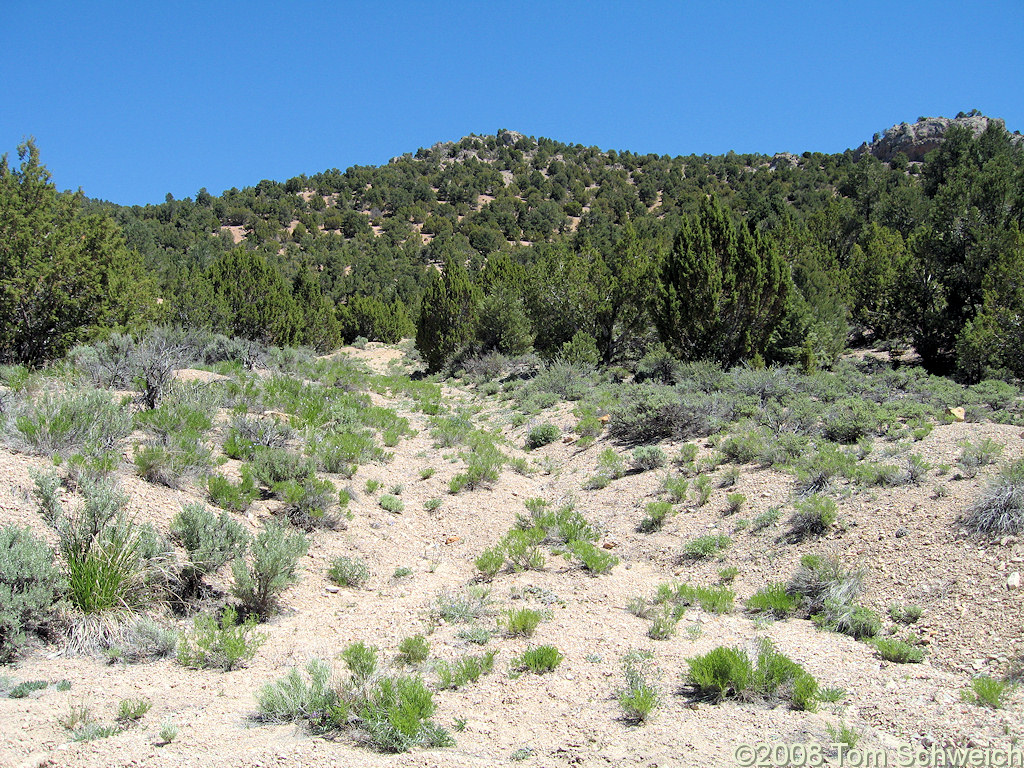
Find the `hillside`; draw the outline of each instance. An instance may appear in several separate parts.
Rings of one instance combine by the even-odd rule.
[[[371,344],[315,360],[298,353],[248,349],[252,370],[193,344],[154,411],[96,361],[119,358],[102,345],[75,353],[75,364],[22,379],[6,374],[1,503],[4,518],[61,547],[34,477],[53,470],[65,481],[57,491],[67,510],[77,510],[91,477],[116,481],[128,494],[130,515],[165,538],[187,504],[229,508],[230,496],[212,496],[206,476],[254,477],[259,492],[224,514],[253,537],[274,519],[309,539],[293,583],[280,591],[273,611],[251,631],[267,636],[252,658],[229,672],[178,661],[158,630],[192,638],[194,619],[240,601],[229,562],[209,572],[198,593],[182,593],[183,566],[196,558],[175,535],[172,553],[151,555],[131,612],[94,616],[64,603],[49,622],[50,643],[34,638],[4,673],[3,691],[33,680],[50,683],[19,698],[0,698],[0,748],[0,763],[16,766],[306,765],[310,766],[729,765],[738,744],[779,741],[817,747],[835,765],[834,741],[857,736],[859,748],[883,749],[894,762],[900,748],[1006,747],[1021,737],[1022,696],[1013,690],[997,710],[965,700],[975,675],[1013,676],[1024,658],[1019,566],[1024,560],[1020,506],[1016,534],[976,536],[963,519],[1005,467],[1021,465],[1024,406],[1018,388],[997,381],[966,387],[870,356],[841,360],[833,372],[716,367],[650,358],[625,382],[585,364],[544,365],[523,378],[522,362],[498,358],[441,384],[419,380],[412,348]],[[435,723],[449,732],[450,744],[385,754],[360,710],[325,727],[314,710],[289,723],[257,723],[259,690],[317,658],[329,663],[340,689],[356,696],[347,648],[358,641],[378,648],[377,680],[418,674],[433,693]],[[685,686],[689,661],[720,646],[752,651],[766,638],[816,680],[819,693],[798,703],[788,684],[768,697],[706,698]],[[826,617],[812,620],[792,581],[809,555],[837,565],[829,583],[847,583],[841,615],[855,607],[861,640]],[[76,399],[105,382],[113,397],[90,401],[94,424],[120,425],[112,463],[99,461],[101,426],[84,438],[27,426],[60,404],[73,415]],[[615,696],[625,686],[622,659],[649,651],[645,675],[661,700],[645,722],[630,721]],[[308,502],[299,502],[265,473],[303,457],[313,461],[318,486],[300,476]],[[774,615],[754,607],[754,594],[781,581],[798,599]],[[521,654],[551,644],[565,657],[546,675],[521,670]],[[494,668],[452,688],[452,665],[490,651]],[[921,655],[917,664],[886,660],[872,633]],[[420,634],[430,646],[426,660],[401,663],[402,640]],[[509,609],[537,611],[533,634],[512,634]],[[141,699],[153,706],[136,720],[114,721],[120,701]],[[339,557],[353,580],[346,586],[327,576]],[[79,654],[65,645],[69,632],[94,651]],[[814,528],[796,513],[829,509]],[[140,461],[148,445],[170,453]],[[129,372],[142,348],[122,358]],[[681,583],[704,591],[688,598]],[[497,568],[483,555],[499,552]]]

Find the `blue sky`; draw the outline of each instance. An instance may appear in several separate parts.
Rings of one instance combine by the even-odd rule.
[[[211,192],[357,164],[378,164],[422,146],[504,128],[572,143],[658,154],[845,150],[898,122],[974,109],[1005,119],[1010,130],[1024,129],[1024,7],[1019,0],[983,2],[707,2],[322,2],[62,2],[3,0],[6,34],[0,49],[0,79],[7,93],[0,114],[0,151],[14,156],[17,143],[33,135],[58,187],[125,204],[161,202],[168,191],[180,199],[205,187]]]

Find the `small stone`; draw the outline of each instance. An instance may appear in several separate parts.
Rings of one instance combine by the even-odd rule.
[[[1006,579],[1006,585],[1008,589],[1018,589],[1021,584],[1021,577],[1019,571],[1015,571]]]
[[[609,541],[603,543],[602,546],[604,549],[609,550],[614,548],[618,545],[614,542]]]
[[[461,538],[457,536],[448,536],[445,541],[446,544],[455,544],[461,542]]]
[[[337,586],[335,586],[331,585],[332,586],[326,586],[325,589],[328,593],[338,593],[341,589]]]
[[[972,660],[972,666],[975,671],[979,671],[983,669],[985,665],[985,660],[983,659],[977,658]]]
[[[947,412],[953,417],[956,422],[965,422],[965,409],[961,407],[950,407]]]

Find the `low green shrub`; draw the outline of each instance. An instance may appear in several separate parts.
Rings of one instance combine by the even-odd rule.
[[[254,483],[251,471],[247,465],[243,465],[241,469],[241,480],[237,483],[233,483],[227,478],[219,474],[212,474],[207,479],[207,490],[210,500],[216,505],[224,509],[235,512],[243,512],[248,509],[251,503],[259,497],[259,492]]]
[[[642,532],[653,532],[661,529],[667,516],[673,511],[671,503],[664,501],[658,501],[656,502],[649,502],[646,506],[646,516],[640,521],[639,530]]]
[[[300,533],[289,533],[285,527],[273,521],[267,521],[251,546],[251,562],[247,564],[243,558],[235,558],[232,569],[234,580],[232,594],[239,599],[245,608],[264,619],[274,612],[280,593],[297,580],[295,573],[298,561],[308,551],[309,543],[306,537]]]
[[[550,423],[545,423],[532,428],[529,433],[526,440],[526,444],[529,449],[536,449],[549,444],[557,440],[560,434],[560,430],[554,425]]]
[[[810,536],[819,536],[828,532],[836,524],[838,517],[837,506],[831,498],[814,494],[795,503],[796,510],[789,522],[790,528],[790,534],[794,540],[802,540]]]
[[[972,679],[970,689],[963,691],[963,699],[969,703],[994,709],[1001,709],[1015,690],[1016,686],[1008,682],[998,680],[986,675],[979,675]]]
[[[152,702],[143,698],[125,699],[119,702],[118,710],[116,720],[121,723],[135,723],[142,719],[145,715],[152,707]]]
[[[45,630],[60,584],[59,572],[54,564],[54,554],[45,541],[34,536],[30,530],[9,523],[0,527],[0,663],[5,663],[13,658],[27,641],[29,634]]]
[[[630,467],[633,471],[640,472],[648,471],[662,467],[667,463],[667,456],[663,450],[657,446],[642,446],[634,450],[630,458]]]
[[[531,648],[527,650],[513,662],[513,668],[529,671],[538,674],[543,674],[553,671],[561,662],[564,658],[563,654],[554,646],[548,645],[543,645]]]
[[[568,547],[572,554],[580,560],[583,568],[592,575],[601,575],[609,573],[615,565],[619,564],[619,558],[607,551],[597,547],[589,541],[576,540],[568,543]]]
[[[362,559],[343,556],[335,559],[328,572],[328,577],[331,581],[340,586],[358,588],[364,585],[369,577],[369,569]]]
[[[440,661],[434,666],[439,678],[438,686],[440,690],[456,689],[472,682],[476,682],[482,675],[492,671],[497,650],[492,649],[481,655],[467,655],[453,663]]]
[[[783,619],[796,611],[799,605],[799,599],[787,591],[786,585],[779,583],[772,583],[763,588],[753,595],[746,603],[747,610],[757,613],[765,613],[777,619]]]
[[[880,657],[886,660],[898,663],[918,663],[924,660],[924,654],[921,649],[894,638],[875,638],[871,641]]]
[[[723,534],[709,534],[697,538],[687,543],[684,547],[684,556],[690,559],[704,559],[710,557],[727,548],[731,545],[732,541],[729,537]]]
[[[226,607],[219,619],[211,614],[203,614],[195,617],[191,634],[182,636],[179,642],[177,654],[178,662],[184,666],[194,668],[218,668],[229,672],[243,665],[252,658],[266,639],[266,634],[254,631],[257,620],[256,616],[251,616],[239,624],[237,611],[230,607]]]
[[[249,543],[249,537],[242,525],[234,520],[223,510],[217,517],[199,502],[185,505],[172,520],[170,526],[171,537],[184,548],[188,556],[188,563],[183,567],[181,577],[187,594],[192,595],[198,591],[203,577],[215,571],[228,562],[243,555]]]
[[[532,636],[543,617],[539,611],[529,608],[521,608],[519,609],[508,609],[502,622],[505,634],[510,637],[519,636],[527,637]]]
[[[401,663],[411,665],[419,664],[428,658],[430,650],[430,645],[422,634],[418,634],[413,636],[404,638],[399,644],[398,648],[399,652],[397,658]]]
[[[658,675],[652,661],[653,656],[650,652],[640,651],[633,651],[623,656],[621,663],[626,685],[614,692],[626,720],[642,723],[649,719],[660,703],[660,694],[656,681]]]

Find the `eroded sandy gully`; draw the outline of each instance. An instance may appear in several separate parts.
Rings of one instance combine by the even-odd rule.
[[[557,471],[523,476],[506,470],[493,489],[447,495],[447,485],[462,463],[444,460],[455,451],[432,449],[422,414],[407,414],[419,434],[398,444],[392,463],[361,467],[351,484],[358,489],[370,478],[404,486],[402,515],[386,513],[365,493],[351,503],[353,518],[344,530],[315,532],[297,584],[283,596],[284,613],[261,628],[269,638],[248,667],[227,673],[186,669],[169,660],[128,666],[88,657],[63,658],[52,645],[37,647],[3,673],[19,680],[71,680],[70,691],[45,690],[24,699],[0,699],[0,766],[91,768],[122,766],[389,766],[497,766],[521,757],[525,766],[730,766],[736,745],[764,741],[821,744],[832,742],[828,729],[845,724],[861,733],[860,745],[894,750],[901,744],[1007,745],[1024,733],[1020,692],[1000,711],[964,704],[960,695],[975,672],[1003,673],[1024,654],[1021,591],[1006,588],[1008,575],[1024,569],[1024,544],[1016,538],[985,546],[958,537],[954,521],[997,469],[988,466],[972,481],[930,477],[924,485],[853,494],[839,503],[846,531],[797,545],[778,542],[772,534],[732,533],[734,519],[723,517],[726,490],[716,489],[705,508],[688,505],[656,534],[636,532],[644,506],[660,489],[659,471],[626,476],[600,491],[580,491],[606,441],[584,450],[562,440],[528,454],[514,447],[512,454],[545,461]],[[436,721],[453,730],[456,747],[380,755],[346,737],[326,740],[295,727],[253,724],[257,688],[315,657],[334,659],[345,645],[358,639],[379,646],[390,660],[403,636],[427,633],[433,656],[451,660],[480,648],[457,638],[458,626],[430,624],[429,609],[438,592],[472,582],[475,558],[512,526],[526,498],[576,501],[577,509],[605,530],[601,543],[623,560],[609,575],[593,579],[563,557],[551,556],[544,571],[500,574],[491,585],[496,609],[528,603],[550,611],[529,644],[555,643],[566,658],[552,675],[509,677],[509,662],[529,643],[497,636],[490,646],[500,648],[494,672],[459,690],[438,693]],[[902,665],[881,661],[870,646],[797,619],[765,624],[742,612],[742,601],[768,582],[787,579],[806,553],[830,554],[868,570],[866,604],[883,613],[891,602],[920,604],[925,614],[915,629],[928,643],[925,663]],[[720,645],[750,645],[765,635],[827,686],[846,689],[844,700],[810,713],[757,704],[691,704],[679,692],[686,659]],[[646,637],[648,622],[625,611],[628,602],[672,578],[711,585],[725,565],[736,565],[737,610],[719,617],[691,607],[672,638],[658,642]],[[651,722],[638,728],[623,721],[612,692],[622,683],[619,658],[634,647],[652,650],[662,675],[663,705]],[[939,427],[914,447],[933,465],[956,462],[962,440],[989,437],[1005,446],[1004,460],[1017,459],[1024,449],[1019,427],[958,423]],[[49,536],[30,498],[30,469],[45,467],[47,460],[0,451],[0,517]],[[143,696],[154,703],[141,724],[110,738],[74,744],[58,720],[74,704],[86,703],[100,720],[111,722],[120,699]],[[139,518],[166,530],[171,517],[197,493],[149,485],[124,468],[120,478]],[[776,471],[745,467],[734,490],[748,496],[748,518],[791,499],[792,478]],[[361,556],[371,568],[366,588],[330,591],[325,570],[338,555]],[[678,557],[684,542],[708,532],[729,532],[735,542],[722,559],[687,564]],[[503,428],[513,446],[522,446],[525,434],[540,418],[511,429],[501,402],[491,397],[478,422]],[[372,345],[350,354],[381,370],[401,353]],[[180,727],[176,741],[158,747],[157,731],[166,719]],[[576,422],[563,404],[543,416],[564,429]],[[265,502],[239,518],[253,531],[267,513]],[[426,512],[423,503],[436,496],[444,500],[438,511]],[[398,566],[413,569],[409,578],[391,578]],[[937,499],[931,489],[940,481],[949,494]],[[437,468],[430,479],[420,480],[421,467]],[[469,398],[467,391],[447,390],[447,397]],[[228,575],[220,573],[216,585],[226,589]]]

